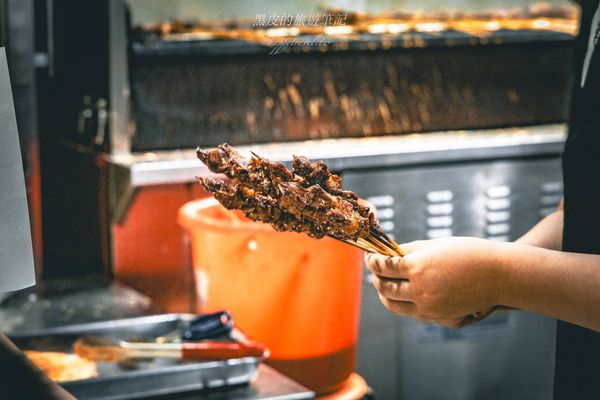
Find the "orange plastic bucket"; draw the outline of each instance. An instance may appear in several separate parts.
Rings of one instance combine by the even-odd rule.
[[[317,240],[302,234],[276,231],[269,225],[248,220],[240,213],[227,210],[212,198],[187,203],[179,210],[178,222],[191,233],[193,263],[197,278],[202,311],[230,310],[238,327],[254,339],[266,344],[271,351],[270,364],[319,393],[337,389],[354,370],[359,317],[362,263],[362,251],[329,238]]]

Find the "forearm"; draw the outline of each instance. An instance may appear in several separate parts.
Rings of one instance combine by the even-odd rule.
[[[499,247],[497,265],[501,270],[504,277],[501,281],[502,288],[499,292],[499,304],[536,312],[595,330],[600,331],[600,255],[592,255],[562,252],[514,243],[501,243]]]
[[[524,235],[515,242],[517,243],[524,244],[548,249],[557,250],[562,249],[563,214],[562,205],[558,210],[547,216]]]

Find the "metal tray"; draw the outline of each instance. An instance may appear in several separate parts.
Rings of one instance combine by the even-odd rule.
[[[156,359],[150,362],[139,364],[134,369],[115,362],[97,362],[98,376],[91,379],[61,382],[61,385],[79,399],[112,400],[133,399],[175,394],[184,392],[214,389],[247,384],[256,376],[260,362],[258,358],[248,357],[237,359],[203,362],[186,362],[164,359]],[[10,338],[21,350],[55,351],[72,352],[71,346],[78,337],[86,335],[116,339],[150,339],[166,334],[178,328],[187,320],[194,316],[190,314],[163,314],[160,315],[82,324],[11,334]],[[226,336],[223,340],[233,340]]]

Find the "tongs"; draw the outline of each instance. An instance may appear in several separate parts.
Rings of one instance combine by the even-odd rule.
[[[186,341],[197,341],[216,337],[229,334],[232,330],[233,326],[233,319],[229,312],[225,311],[218,311],[218,312],[207,314],[202,314],[190,320],[185,322],[183,326],[171,332],[156,338],[155,341],[160,343]]]
[[[188,321],[181,327],[165,335],[150,340],[146,339],[111,340],[111,339],[88,336],[78,339],[73,346],[74,353],[95,361],[114,361],[125,362],[128,366],[128,361],[141,361],[156,358],[168,358],[186,360],[215,360],[248,357],[255,357],[260,358],[268,356],[268,351],[264,345],[248,341],[240,332],[232,331],[233,319],[226,310],[213,313],[200,315]],[[225,336],[236,338],[240,342],[216,341],[198,341]]]
[[[208,342],[192,342],[172,343],[115,341],[105,338],[88,337],[78,339],[73,345],[73,351],[78,355],[94,361],[102,361],[106,362],[123,361],[139,359],[145,360],[155,358],[167,358],[185,360],[219,360],[248,357],[262,358],[268,356],[268,351],[264,345],[252,342],[245,343],[212,341]]]

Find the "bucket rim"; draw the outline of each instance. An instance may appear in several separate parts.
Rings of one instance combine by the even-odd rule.
[[[187,202],[179,209],[177,221],[179,225],[188,230],[191,231],[200,227],[209,227],[213,229],[233,231],[242,229],[248,231],[259,232],[263,234],[268,234],[279,233],[270,224],[249,220],[243,220],[237,221],[214,218],[209,216],[199,216],[199,211],[219,207],[226,211],[230,211],[219,203],[217,199],[213,197],[198,199]]]

